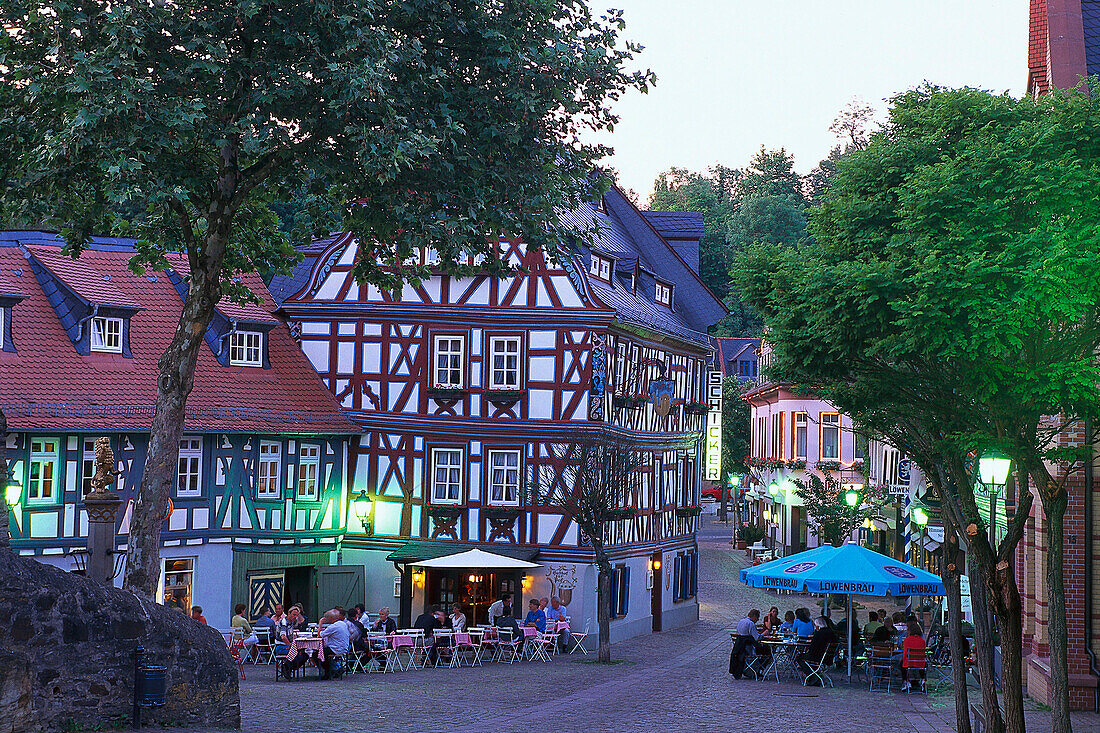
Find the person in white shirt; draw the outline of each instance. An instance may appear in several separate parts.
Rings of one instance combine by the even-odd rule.
[[[461,633],[466,631],[467,620],[463,612],[460,604],[453,604],[450,618],[453,631],[456,633]]]
[[[488,612],[489,624],[493,626],[498,626],[498,619],[505,616],[505,605],[510,605],[511,593],[503,593],[497,601],[490,605]]]
[[[325,660],[318,663],[322,671],[321,679],[328,679],[331,673],[332,655],[343,655],[347,653],[350,643],[350,635],[347,624],[339,618],[339,612],[332,610],[325,614],[322,620],[320,632],[325,650]],[[341,675],[343,670],[337,670],[337,676]]]

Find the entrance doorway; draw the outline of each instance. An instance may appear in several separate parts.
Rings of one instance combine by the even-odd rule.
[[[308,620],[317,620],[314,605],[314,567],[310,566],[285,568],[284,608],[288,608],[292,605],[297,604],[301,605]]]
[[[650,559],[651,570],[653,580],[651,594],[652,632],[660,632],[662,629],[662,611],[663,607],[661,590],[662,588],[662,557],[661,553],[655,553]]]
[[[425,576],[426,608],[436,607],[449,613],[451,606],[456,602],[462,606],[469,625],[486,623],[488,619],[488,607],[505,592],[512,593],[512,613],[519,618],[520,600],[515,591],[520,587],[521,573],[513,570],[457,569],[428,569]]]

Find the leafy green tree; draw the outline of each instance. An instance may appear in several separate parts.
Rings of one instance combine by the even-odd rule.
[[[584,131],[612,128],[617,119],[606,103],[630,89],[647,90],[653,74],[624,69],[640,47],[619,38],[625,22],[617,10],[595,17],[581,0],[467,3],[440,0],[290,0],[286,2],[60,3],[9,0],[0,11],[0,211],[12,220],[59,228],[76,256],[91,236],[126,220],[141,239],[132,267],[164,269],[169,251],[185,253],[189,285],[175,335],[160,361],[157,401],[144,474],[132,516],[125,586],[152,596],[159,581],[159,535],[169,492],[175,480],[178,442],[204,332],[221,297],[249,298],[232,280],[237,271],[276,271],[294,262],[294,252],[269,204],[298,189],[367,243],[354,267],[357,277],[387,289],[428,275],[414,255],[430,245],[453,272],[464,272],[465,255],[484,255],[488,271],[503,269],[488,233],[507,232],[524,237],[530,246],[553,250],[566,234],[553,212],[589,200],[604,184],[589,174],[606,149],[581,142]]]
[[[723,234],[726,228],[726,222],[732,208],[730,184],[724,183],[730,176],[730,170],[717,167],[718,175],[713,177],[679,168],[673,168],[660,174],[654,184],[654,190],[649,199],[648,206],[651,210],[664,211],[690,211],[701,212],[704,217],[704,235],[700,243],[700,277],[707,286],[720,297],[726,293],[728,284],[726,249]]]
[[[874,513],[873,509],[865,508],[861,505],[849,506],[844,499],[841,485],[832,479],[824,480],[816,474],[810,473],[806,482],[795,478],[796,494],[802,499],[809,523],[821,540],[835,546],[840,546],[860,527],[863,521]]]
[[[749,467],[744,464],[744,460],[750,453],[751,406],[742,396],[756,386],[756,382],[742,382],[734,377],[724,377],[723,382],[722,421],[722,475],[749,473]]]
[[[1006,717],[1009,729],[1022,729],[1019,597],[1013,573],[1013,554],[1033,499],[1027,483],[1034,484],[1048,522],[1046,563],[1054,729],[1069,730],[1061,523],[1065,508],[1065,473],[1051,475],[1052,462],[1080,463],[1080,452],[1062,447],[1068,426],[1087,417],[1093,425],[1100,381],[1095,355],[1100,344],[1100,201],[1099,100],[1081,95],[1040,100],[1016,100],[973,90],[947,90],[925,87],[894,98],[889,123],[866,147],[841,161],[824,204],[810,216],[817,245],[792,255],[763,246],[754,252],[745,284],[750,301],[765,310],[781,374],[808,385],[918,459],[941,493],[995,612],[1002,641]],[[997,548],[989,545],[986,522],[974,499],[974,477],[964,458],[969,450],[1004,449],[1019,465],[1018,513]],[[982,691],[989,707],[997,701],[988,688]]]

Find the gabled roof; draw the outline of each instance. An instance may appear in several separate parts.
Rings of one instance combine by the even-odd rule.
[[[33,245],[26,248],[30,255],[60,283],[89,304],[98,305],[116,306],[127,309],[136,309],[140,308],[136,301],[127,296],[117,283],[112,281],[111,275],[99,272],[90,263],[79,263],[72,258],[61,253],[57,247]]]
[[[715,357],[715,366],[721,370],[726,376],[737,376],[735,365],[738,360],[744,359],[757,360],[760,343],[760,338],[719,337],[715,339],[718,348]]]
[[[702,212],[660,211],[642,211],[643,215],[659,234],[666,239],[701,239],[704,234],[704,218]]]
[[[0,352],[0,402],[12,430],[31,431],[63,430],[144,432],[149,429],[155,404],[158,361],[176,330],[183,304],[165,273],[134,274],[126,267],[134,252],[128,240],[97,238],[77,260],[65,262],[58,236],[42,232],[0,232],[0,290],[14,290],[27,296],[12,309],[11,330],[16,352]],[[264,300],[263,311],[273,321],[268,337],[271,369],[220,366],[210,348],[200,348],[194,388],[188,400],[185,430],[201,432],[356,433],[360,430],[347,419],[283,324],[269,315],[275,305],[258,275],[242,275],[245,284]],[[116,297],[138,309],[130,319],[130,358],[114,354],[78,354],[19,245],[52,266],[60,264],[65,280],[76,282],[87,295],[109,282]]]

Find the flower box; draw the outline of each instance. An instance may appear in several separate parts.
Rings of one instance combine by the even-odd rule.
[[[514,521],[520,516],[523,510],[517,507],[486,507],[482,510],[487,518],[499,521],[510,520]]]
[[[635,409],[645,404],[648,399],[646,395],[614,395],[612,399],[614,407],[622,407],[630,409]]]
[[[452,401],[459,400],[467,394],[467,389],[456,387],[443,387],[437,386],[435,387],[429,387],[426,391],[429,398],[439,401]]]
[[[637,509],[634,507],[619,507],[621,508],[612,509],[609,513],[609,517],[612,519],[628,519],[634,517],[637,513]]]
[[[684,405],[684,411],[686,414],[699,415],[706,415],[709,411],[709,404],[702,402],[692,402]]]
[[[823,472],[838,471],[841,469],[841,465],[839,461],[831,460],[824,460],[815,463],[814,468],[819,471]]]
[[[489,401],[495,403],[515,403],[524,397],[526,393],[524,390],[514,390],[490,389],[483,392],[484,397]]]
[[[794,470],[801,470],[806,468],[807,464],[806,459],[791,459],[786,462],[786,468]]]
[[[701,513],[702,507],[700,506],[684,506],[675,508],[675,512],[678,517],[693,517],[697,516]]]
[[[427,513],[429,517],[448,518],[448,519],[460,517],[466,510],[464,506],[446,505],[429,505],[427,508]]]

